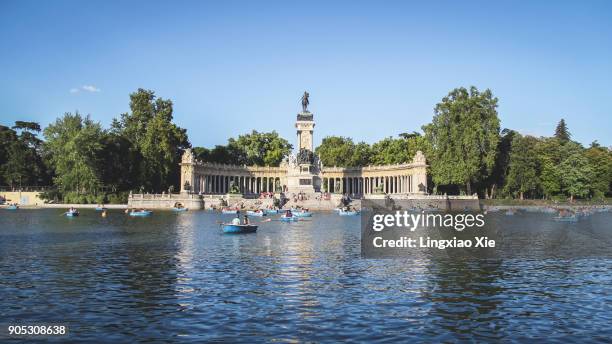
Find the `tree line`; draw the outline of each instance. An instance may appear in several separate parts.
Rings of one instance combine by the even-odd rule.
[[[521,134],[511,129],[501,129],[497,111],[498,100],[489,89],[481,92],[475,87],[454,89],[435,106],[432,122],[422,126],[423,136],[417,132],[399,134],[398,138],[390,137],[371,145],[361,142],[355,144],[351,138],[332,136],[324,138],[316,151],[325,166],[361,166],[383,164],[409,163],[417,150],[424,151],[430,166],[428,177],[430,181],[430,192],[436,194],[469,194],[478,193],[481,198],[519,198],[570,199],[579,198],[600,199],[610,196],[612,181],[612,151],[594,142],[587,148],[572,140],[566,122],[561,118],[552,137],[535,137]]]
[[[435,106],[432,122],[421,127],[423,134],[415,131],[402,133],[395,137],[387,137],[371,145],[364,142],[355,143],[350,137],[326,136],[315,152],[325,166],[347,167],[409,163],[418,149],[425,152],[429,166],[430,192],[436,194],[477,194],[489,198],[601,198],[610,196],[612,180],[612,151],[594,142],[587,149],[573,140],[564,120],[560,121],[552,137],[525,136],[511,129],[501,129],[497,111],[498,100],[489,89],[482,92],[473,87],[454,89]],[[191,146],[186,131],[173,123],[173,105],[171,100],[157,97],[153,91],[139,89],[130,95],[130,111],[115,118],[108,129],[79,112],[65,114],[43,129],[35,122],[18,121],[11,127],[0,125],[0,184],[15,188],[34,185],[50,187],[44,196],[50,200],[79,203],[126,202],[128,192],[172,192],[180,189],[179,163],[183,151]],[[294,147],[274,131],[267,133],[253,131],[211,148],[193,147],[197,159],[207,162],[243,165],[277,166]]]
[[[0,184],[16,189],[26,186],[48,186],[43,196],[49,200],[71,203],[117,203],[126,202],[128,191],[169,192],[178,185],[179,172],[177,167],[183,150],[190,146],[186,131],[173,123],[173,106],[172,101],[156,97],[154,91],[139,89],[130,95],[130,112],[122,114],[113,120],[110,128],[106,129],[99,123],[79,113],[66,113],[42,130],[38,123],[17,121],[13,127],[0,126]]]

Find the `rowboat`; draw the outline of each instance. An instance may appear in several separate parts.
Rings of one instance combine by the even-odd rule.
[[[280,218],[281,221],[288,222],[294,222],[299,220],[299,218],[295,216],[290,216],[282,215]]]
[[[95,210],[98,211],[102,211],[108,209],[104,207],[96,207]]]
[[[263,211],[259,210],[257,211],[253,211],[249,210],[245,213],[247,213],[247,215],[261,217],[268,215]]]
[[[341,210],[337,213],[341,216],[355,216],[360,214],[360,211],[356,210],[350,211]]]
[[[146,210],[142,210],[140,211],[133,211],[129,213],[130,216],[139,217],[150,216],[152,213],[152,211]]]
[[[222,214],[237,214],[238,212],[238,210],[237,209],[223,208],[222,210]]]
[[[187,208],[183,208],[185,207],[179,208],[173,207],[172,210],[176,212],[183,212],[188,210]]]
[[[307,211],[295,211],[297,212],[292,212],[293,216],[296,217],[311,217],[312,215],[312,213]]]
[[[10,205],[5,208],[8,210],[16,210],[20,207],[17,205]]]
[[[276,214],[278,213],[278,210],[276,209],[265,209],[264,212],[269,215]]]
[[[222,224],[224,233],[240,234],[241,233],[251,233],[256,232],[256,231],[258,227],[257,225],[248,225],[240,224],[242,225],[230,224]]]
[[[553,218],[555,221],[566,222],[574,222],[578,221],[578,216],[574,215],[570,215],[572,216],[557,216]]]
[[[80,215],[79,211],[78,210],[74,210],[72,211],[67,211],[65,214],[65,216],[70,217],[76,217]]]

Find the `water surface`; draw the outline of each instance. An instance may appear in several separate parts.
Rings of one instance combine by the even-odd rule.
[[[487,226],[517,228],[537,234],[547,258],[512,256],[489,259],[450,258],[440,254],[398,259],[363,259],[360,255],[360,217],[340,217],[330,213],[317,213],[309,220],[296,223],[271,222],[262,224],[256,234],[224,236],[216,223],[231,216],[192,211],[184,213],[156,212],[151,218],[128,218],[120,211],[110,211],[107,219],[92,211],[84,210],[79,218],[63,218],[58,210],[25,210],[0,212],[0,325],[27,324],[63,323],[69,326],[69,340],[77,342],[197,342],[216,341],[239,342],[335,342],[349,339],[366,342],[429,341],[510,341],[529,342],[535,339],[565,342],[606,341],[612,336],[612,259],[601,250],[610,246],[612,214],[600,213],[582,219],[576,224],[554,222],[548,214],[526,214],[506,217],[502,214],[489,214]],[[568,251],[568,244],[587,248],[592,254],[555,257],[554,253]],[[575,238],[566,244],[559,237]]]

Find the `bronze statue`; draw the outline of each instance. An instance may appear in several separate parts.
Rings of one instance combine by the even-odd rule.
[[[309,110],[307,110],[309,103],[309,93],[305,91],[304,94],[301,99],[302,107],[303,108],[303,112],[307,112]]]

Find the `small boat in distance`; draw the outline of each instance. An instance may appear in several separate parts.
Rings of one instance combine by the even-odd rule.
[[[223,213],[221,214],[236,214],[238,213],[238,209],[228,208],[223,208],[221,212]]]
[[[97,211],[103,211],[107,209],[107,208],[103,206],[105,205],[102,205],[98,204],[95,209]]]
[[[137,217],[150,216],[152,213],[153,212],[148,210],[142,209],[136,211],[136,210],[129,212],[129,215],[132,216]]]
[[[257,210],[253,211],[252,210],[248,210],[247,212],[246,210],[247,215],[251,216],[262,217],[267,215],[267,213],[261,210]]]
[[[269,215],[278,214],[279,211],[276,209],[265,209],[264,212]]]
[[[303,210],[299,211],[293,212],[293,216],[296,217],[312,217],[312,212],[306,211],[307,210]]]
[[[17,204],[12,204],[8,205],[5,209],[10,210],[15,210],[19,209],[19,205]]]
[[[298,217],[294,216],[293,212],[290,210],[286,210],[284,214],[282,216],[281,214],[280,220],[284,222],[291,222],[298,221],[299,219]]]
[[[282,215],[280,218],[281,221],[286,222],[292,222],[299,221],[299,218],[295,216],[290,216]]]
[[[173,207],[172,210],[176,212],[181,212],[189,210],[181,203],[180,202],[176,202]]]
[[[250,233],[257,232],[255,231],[259,228],[258,227],[257,225],[245,224],[237,224],[226,223],[222,224],[223,228],[223,232],[226,233],[235,234]]]
[[[577,214],[572,212],[565,209],[561,209],[558,214],[558,216],[552,218],[556,221],[565,222],[574,222],[578,221],[578,216]]]
[[[360,211],[358,210],[341,210],[337,213],[341,216],[355,216],[360,214]]]
[[[80,215],[79,211],[76,209],[72,208],[63,214],[68,217],[76,217]]]

